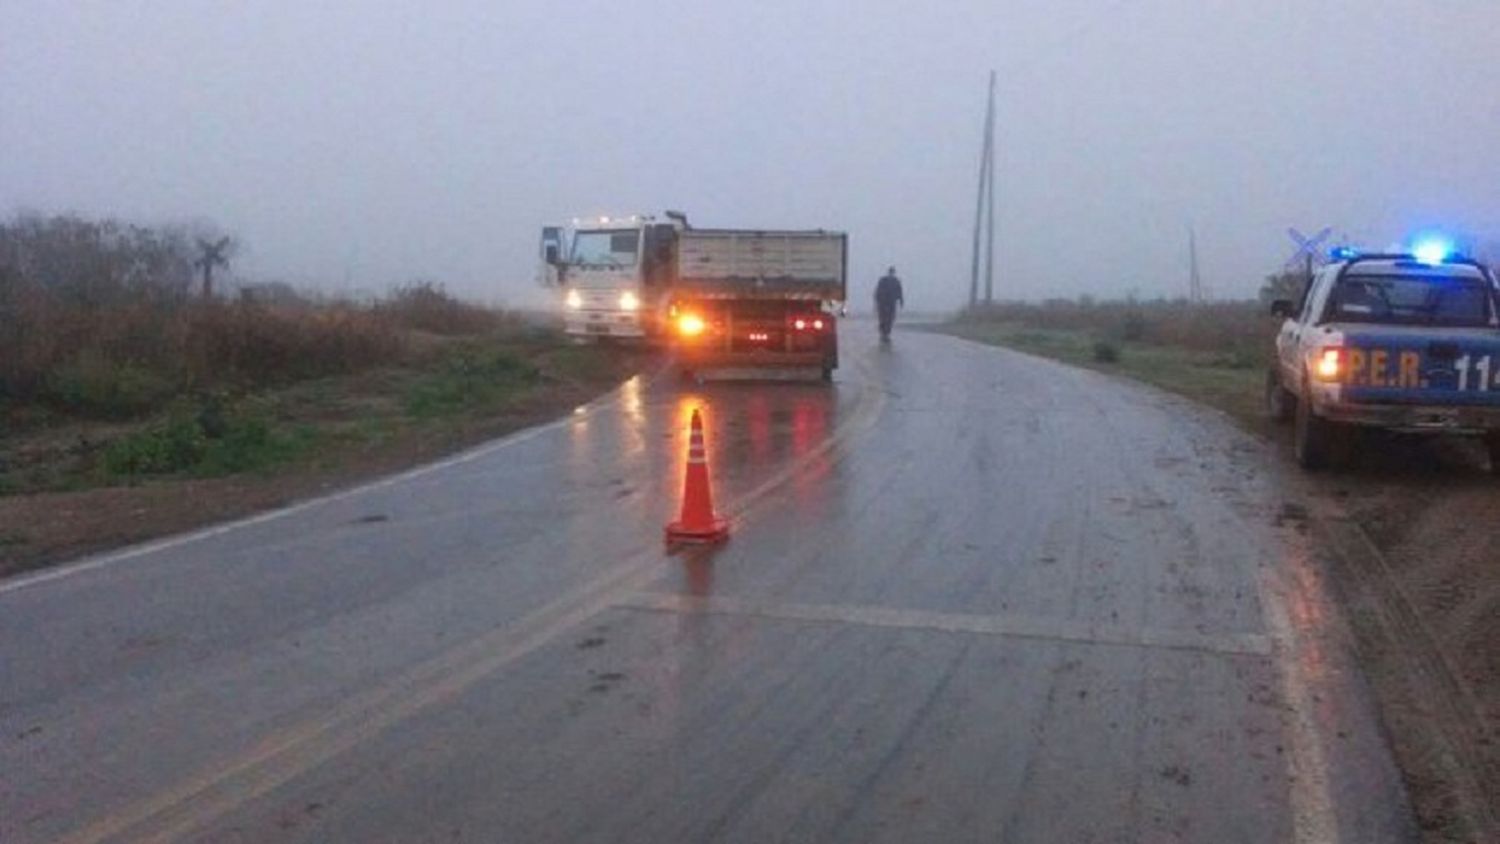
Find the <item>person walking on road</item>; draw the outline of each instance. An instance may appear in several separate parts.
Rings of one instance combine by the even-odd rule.
[[[904,307],[904,298],[901,282],[897,276],[895,267],[891,266],[877,284],[874,295],[879,322],[879,329],[882,342],[888,342],[898,306]]]

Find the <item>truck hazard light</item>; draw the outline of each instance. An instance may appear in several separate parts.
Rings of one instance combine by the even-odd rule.
[[[684,313],[677,316],[676,325],[679,334],[685,337],[695,337],[703,334],[706,328],[706,324],[702,317],[696,314]]]

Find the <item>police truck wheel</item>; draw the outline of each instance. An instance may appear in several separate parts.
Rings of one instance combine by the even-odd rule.
[[[1282,386],[1277,371],[1273,368],[1267,370],[1265,393],[1266,408],[1269,417],[1273,422],[1282,423],[1292,421],[1296,410],[1297,401],[1295,396],[1288,391]]]
[[[1487,434],[1484,441],[1489,458],[1491,474],[1500,475],[1500,432]]]
[[[1295,412],[1294,450],[1297,461],[1302,468],[1313,471],[1325,468],[1330,464],[1336,430],[1335,424],[1317,416],[1312,409],[1312,404],[1305,395],[1296,405]]]

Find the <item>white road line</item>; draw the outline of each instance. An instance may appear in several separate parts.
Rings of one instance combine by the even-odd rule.
[[[1301,642],[1288,610],[1286,596],[1297,584],[1283,584],[1284,573],[1267,566],[1256,580],[1264,619],[1271,633],[1282,699],[1287,707],[1283,714],[1289,749],[1287,764],[1291,781],[1289,795],[1293,816],[1293,841],[1297,844],[1330,844],[1341,840],[1329,782],[1328,760],[1323,748],[1322,737],[1313,715],[1319,704],[1310,688],[1300,656],[1302,648],[1316,646]]]
[[[702,597],[676,594],[640,593],[626,597],[617,607],[658,612],[741,616],[765,619],[803,621],[1046,640],[1086,644],[1178,650],[1235,655],[1270,656],[1273,644],[1266,636],[1252,633],[1202,634],[1191,631],[1133,628],[1121,625],[1100,625],[1013,615],[960,614],[874,606],[802,604],[758,601],[728,597]]]

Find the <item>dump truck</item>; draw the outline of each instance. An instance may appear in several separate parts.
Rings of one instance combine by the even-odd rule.
[[[847,238],[843,233],[823,231],[762,231],[713,229],[681,231],[676,248],[674,280],[668,303],[668,317],[679,363],[686,374],[717,368],[804,368],[818,370],[827,381],[839,364],[837,318],[846,297]]]
[[[664,222],[645,215],[575,220],[573,227],[543,230],[543,258],[562,298],[566,330],[574,336],[637,338],[672,346],[683,373],[692,375],[719,369],[805,369],[830,379],[838,364],[837,320],[846,298],[847,237],[844,233],[820,230],[696,229],[679,212],[667,212]]]

